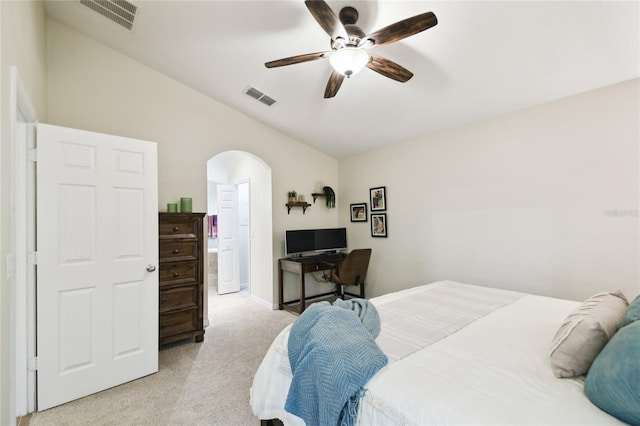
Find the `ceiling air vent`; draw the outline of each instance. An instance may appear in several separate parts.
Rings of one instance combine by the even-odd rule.
[[[132,29],[134,19],[137,8],[138,7],[129,2],[124,0],[80,0],[80,3],[90,8],[116,23],[130,30]]]
[[[244,93],[262,103],[268,106],[269,106],[273,105],[276,101],[259,90],[251,86],[250,86],[246,89],[245,89]]]

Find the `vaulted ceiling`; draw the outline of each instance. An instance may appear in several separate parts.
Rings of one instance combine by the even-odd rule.
[[[392,44],[375,47],[372,53],[386,57],[415,73],[407,83],[396,82],[368,69],[346,80],[335,98],[323,99],[323,93],[332,69],[327,59],[269,69],[264,66],[265,62],[299,54],[330,50],[330,39],[301,0],[257,1],[131,1],[138,7],[131,31],[124,28],[76,1],[45,1],[47,15],[182,83],[337,159],[514,111],[640,76],[640,1],[626,1],[326,1],[337,15],[343,6],[354,6],[360,14],[358,24],[366,34],[408,17],[430,11],[438,17],[437,26]],[[270,108],[243,93],[251,85],[277,101]]]

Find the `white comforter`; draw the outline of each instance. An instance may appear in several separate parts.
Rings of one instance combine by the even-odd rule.
[[[583,382],[578,379],[558,379],[553,376],[548,361],[549,345],[558,327],[577,302],[448,282],[439,282],[371,299],[380,313],[382,325],[380,335],[376,341],[389,358],[389,364],[374,376],[366,386],[367,391],[361,402],[359,425],[511,425],[518,424],[541,425],[601,425],[622,423],[591,404],[583,392]],[[302,420],[286,412],[283,408],[291,379],[287,353],[288,327],[277,336],[256,373],[251,391],[251,403],[254,414],[261,419],[279,418],[287,425],[305,425]]]

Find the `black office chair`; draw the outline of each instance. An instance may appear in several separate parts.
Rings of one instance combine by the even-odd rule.
[[[364,286],[372,249],[354,249],[340,262],[334,265],[328,264],[331,268],[324,272],[323,278],[327,281],[335,283],[338,287],[337,292],[338,296],[343,299],[347,296],[365,298],[365,291]],[[345,292],[344,288],[350,286],[360,286],[360,294]]]

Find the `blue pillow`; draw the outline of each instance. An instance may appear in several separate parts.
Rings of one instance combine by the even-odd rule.
[[[629,305],[621,320],[619,327],[621,328],[634,322],[640,320],[640,295],[635,298],[633,302]]]
[[[584,388],[586,395],[596,406],[623,421],[635,425],[640,425],[640,321],[636,321],[623,328],[619,329],[595,359],[587,375]]]

